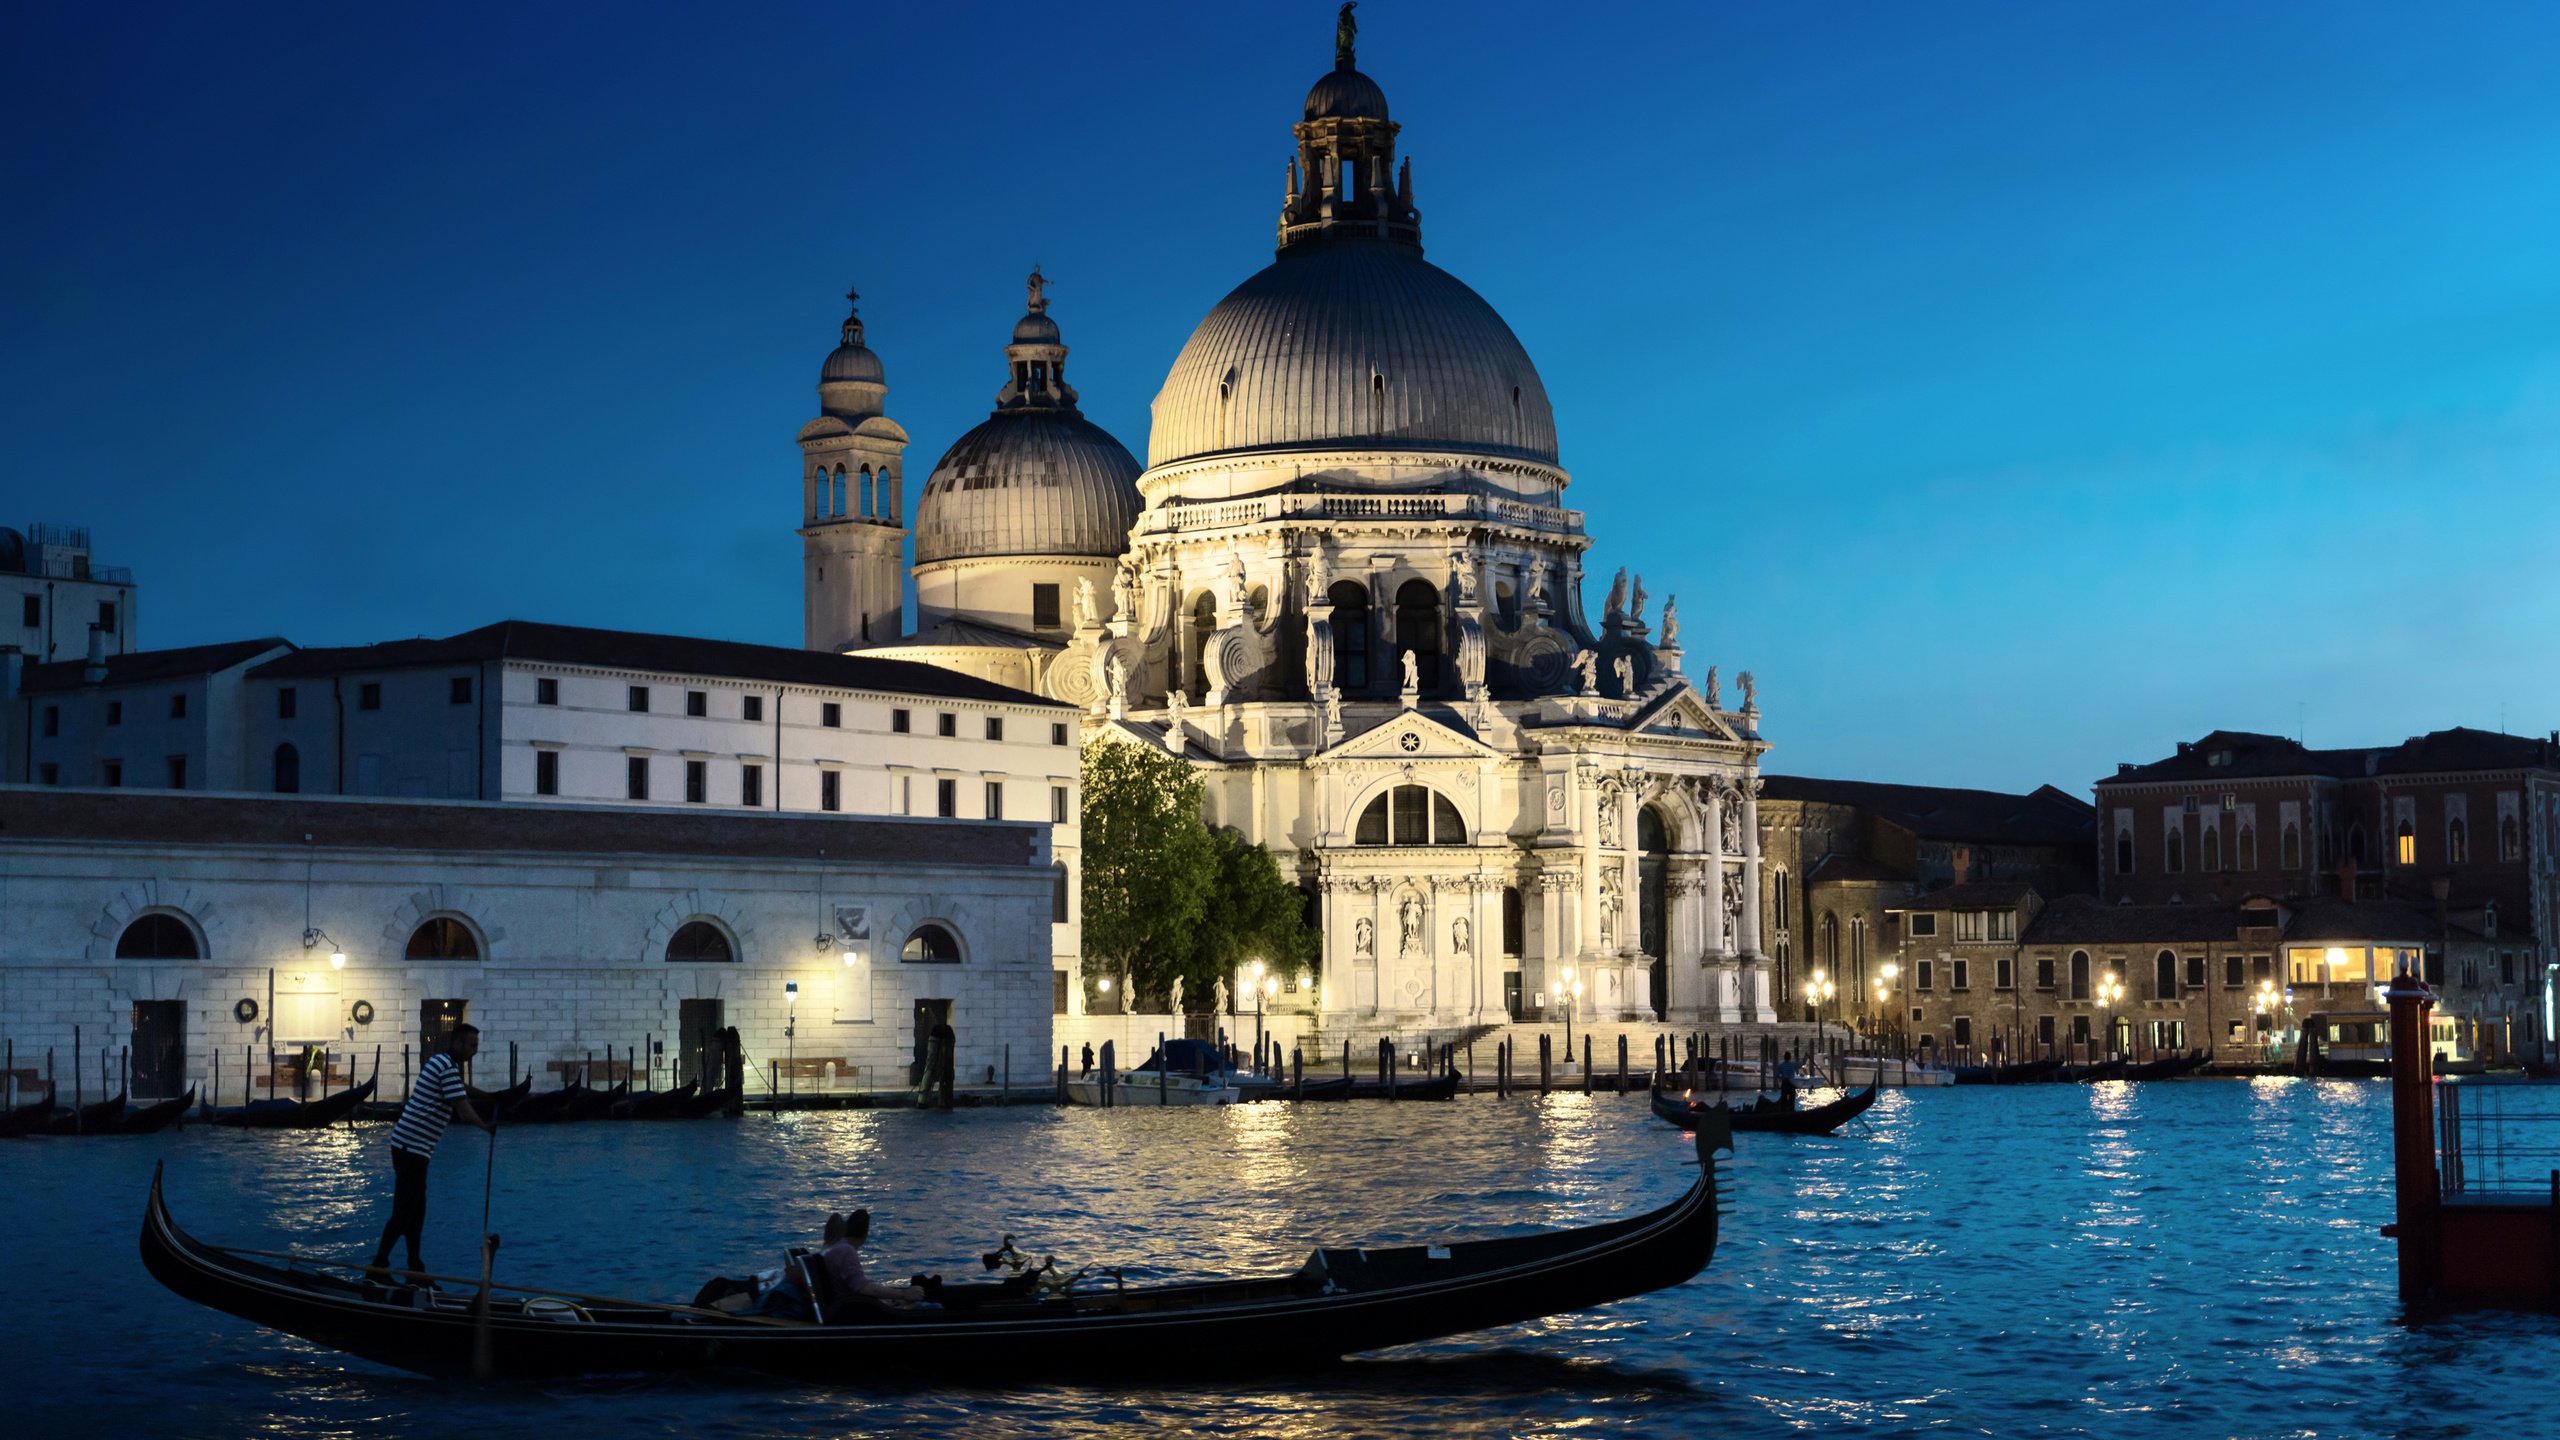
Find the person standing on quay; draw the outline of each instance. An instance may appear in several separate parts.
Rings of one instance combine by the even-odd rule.
[[[425,1215],[427,1178],[430,1160],[450,1120],[456,1116],[493,1135],[495,1126],[472,1108],[460,1067],[477,1053],[479,1031],[468,1023],[455,1026],[444,1049],[425,1061],[395,1124],[391,1142],[394,1182],[393,1206],[371,1265],[378,1270],[387,1267],[395,1239],[405,1240],[409,1271],[414,1279],[424,1275],[419,1251]]]
[[[928,1105],[947,1111],[952,1108],[955,1071],[956,1034],[946,1017],[937,1019],[927,1033],[928,1041],[922,1088],[919,1093],[919,1109]]]

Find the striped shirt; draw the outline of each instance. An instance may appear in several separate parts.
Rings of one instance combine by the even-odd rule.
[[[457,1065],[449,1054],[439,1053],[426,1061],[398,1117],[392,1138],[394,1148],[431,1158],[450,1120],[456,1104],[466,1098],[466,1089]]]

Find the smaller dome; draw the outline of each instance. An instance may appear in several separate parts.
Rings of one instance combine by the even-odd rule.
[[[879,357],[858,341],[849,340],[836,348],[825,361],[820,380],[821,384],[845,382],[885,384],[885,370]]]
[[[1323,76],[1308,93],[1304,108],[1304,118],[1309,121],[1330,118],[1354,118],[1384,121],[1389,119],[1387,100],[1378,84],[1357,69],[1341,66]]]
[[[915,555],[917,564],[1001,555],[1110,557],[1122,554],[1142,506],[1135,482],[1141,467],[1117,439],[1069,409],[1039,408],[1000,411],[959,439],[934,467],[920,498],[915,521]]]
[[[1014,327],[1012,338],[1014,344],[1055,345],[1061,343],[1061,332],[1058,325],[1044,313],[1030,313],[1023,316]]]

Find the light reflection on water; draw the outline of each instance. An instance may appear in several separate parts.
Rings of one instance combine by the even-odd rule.
[[[2393,1324],[2383,1086],[2275,1081],[1892,1092],[1836,1141],[1745,1135],[1727,1176],[1732,1210],[1717,1261],[1698,1282],[1618,1305],[1306,1374],[1107,1390],[1056,1384],[839,1391],[726,1377],[618,1378],[483,1393],[387,1373],[183,1304],[141,1273],[132,1235],[153,1160],[165,1157],[178,1218],[207,1238],[351,1258],[368,1251],[387,1202],[383,1128],[302,1136],[203,1131],[131,1140],[32,1142],[0,1151],[0,1278],[13,1296],[62,1296],[62,1305],[9,1307],[8,1353],[44,1359],[15,1373],[11,1433],[348,1434],[542,1433],[1091,1436],[1149,1430],[1276,1436],[1901,1433],[2194,1435],[2541,1433],[2560,1392],[2543,1362],[2560,1330],[2547,1318],[2497,1317],[2406,1331]],[[491,1204],[505,1274],[524,1284],[682,1299],[707,1275],[757,1267],[833,1210],[872,1206],[876,1271],[961,1270],[1010,1230],[1031,1253],[1125,1265],[1132,1278],[1294,1268],[1312,1244],[1407,1241],[1589,1222],[1663,1202],[1688,1182],[1687,1147],[1635,1097],[1569,1094],[1515,1100],[1112,1111],[850,1112],[697,1124],[568,1127],[501,1132]],[[471,1266],[488,1149],[460,1130],[434,1168],[428,1262],[449,1271]]]

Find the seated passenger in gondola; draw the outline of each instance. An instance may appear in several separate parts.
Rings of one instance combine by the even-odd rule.
[[[860,1208],[845,1217],[830,1216],[829,1241],[819,1257],[826,1279],[837,1299],[856,1298],[900,1308],[924,1299],[927,1292],[915,1285],[896,1285],[869,1281],[859,1255],[859,1247],[867,1238],[870,1225],[870,1211]]]

